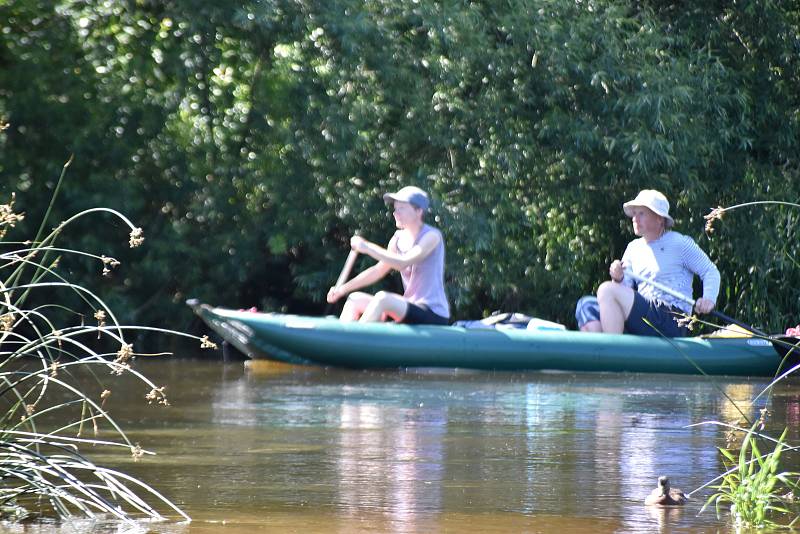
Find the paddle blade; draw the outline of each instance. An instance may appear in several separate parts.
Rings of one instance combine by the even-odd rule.
[[[782,359],[788,357],[787,363],[793,366],[800,362],[800,339],[790,336],[774,336],[771,340],[774,348]]]

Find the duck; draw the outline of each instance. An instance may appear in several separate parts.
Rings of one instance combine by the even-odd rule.
[[[657,487],[645,498],[645,505],[664,506],[675,506],[684,505],[688,499],[684,492],[678,489],[672,488],[670,486],[669,478],[665,476],[659,476]]]

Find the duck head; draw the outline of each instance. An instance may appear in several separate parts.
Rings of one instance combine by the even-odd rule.
[[[670,491],[670,485],[669,478],[665,476],[660,476],[658,479],[658,486],[657,486],[660,491],[660,495],[668,495]]]

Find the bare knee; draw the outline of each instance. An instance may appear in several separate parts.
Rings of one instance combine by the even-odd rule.
[[[405,300],[400,295],[385,291],[380,291],[373,296],[360,321],[369,322],[383,320],[388,316],[396,321],[402,320],[406,311],[407,305]]]
[[[348,295],[346,302],[346,304],[350,304],[352,306],[358,306],[363,308],[369,303],[373,296],[367,293],[359,292],[355,292]]]
[[[372,298],[369,304],[369,307],[382,314],[388,312],[395,312],[398,305],[399,297],[395,294],[385,291],[378,291]],[[396,313],[392,316],[396,315]]]
[[[580,331],[585,332],[589,332],[598,333],[602,332],[602,328],[601,321],[597,320],[593,320],[586,323],[581,327],[580,326]]]
[[[374,302],[384,302],[388,301],[391,297],[391,293],[381,290],[383,291],[378,291],[372,298]]]
[[[359,292],[349,294],[344,305],[340,318],[343,321],[355,321],[359,319],[369,304],[372,296],[367,293]]]
[[[619,284],[609,281],[607,281],[600,284],[597,291],[597,299],[605,299],[613,296],[618,288]]]

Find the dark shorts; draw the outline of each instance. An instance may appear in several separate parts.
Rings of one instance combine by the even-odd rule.
[[[444,325],[449,325],[449,319],[441,316],[431,311],[427,306],[420,304],[414,304],[408,303],[406,314],[400,322],[404,324],[421,324]]]
[[[630,313],[624,324],[624,333],[650,336],[683,337],[689,334],[688,329],[677,324],[678,320],[683,316],[683,312],[676,308],[671,308],[663,304],[652,303],[641,296],[638,292],[634,292],[634,302]],[[587,296],[580,299],[576,306],[576,319],[579,327],[583,327],[588,322],[600,320],[599,304],[595,296]]]
[[[689,333],[687,327],[678,325],[677,321],[685,315],[680,309],[657,303],[648,301],[637,292],[634,292],[634,302],[629,315],[625,322],[625,333],[648,336],[684,337]]]

